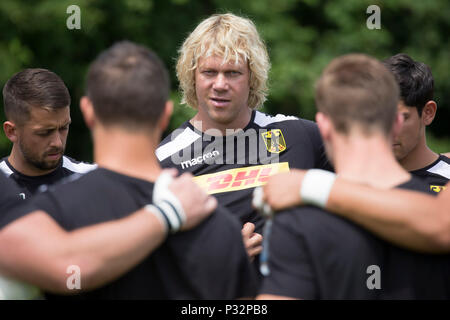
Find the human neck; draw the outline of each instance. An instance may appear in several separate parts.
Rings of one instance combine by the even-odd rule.
[[[54,171],[57,167],[50,169],[46,170],[40,169],[27,162],[24,158],[21,152],[16,144],[13,145],[10,156],[8,158],[10,165],[17,171],[24,175],[29,176],[40,176],[48,174]]]
[[[416,146],[407,156],[398,161],[404,169],[408,171],[412,171],[416,170],[421,169],[429,165],[438,159],[439,155],[431,150],[427,145],[425,135],[424,135]]]
[[[333,157],[336,171],[339,176],[359,183],[363,183],[374,187],[386,189],[394,187],[409,180],[411,176],[399,165],[394,156],[392,151],[391,144],[384,136],[376,134],[368,137],[352,136],[353,135],[336,137],[333,147],[334,152]]]
[[[160,133],[156,132],[150,133],[146,131],[142,131],[130,132],[120,128],[114,127],[101,127],[93,129],[94,151],[94,161],[101,167],[126,175],[150,181],[156,181],[161,169],[154,152],[158,144]]]
[[[245,106],[239,114],[234,121],[225,123],[220,123],[211,119],[210,117],[205,115],[200,111],[190,120],[190,123],[197,129],[212,136],[222,135],[223,136],[227,135],[232,134],[237,130],[245,128],[250,122],[252,113],[252,109]]]

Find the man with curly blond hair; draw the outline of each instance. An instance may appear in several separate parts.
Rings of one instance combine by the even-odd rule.
[[[292,116],[281,115],[271,116],[257,110],[267,100],[268,90],[267,82],[270,63],[266,47],[253,22],[246,18],[227,13],[213,15],[201,22],[187,38],[180,49],[176,69],[182,95],[182,102],[197,110],[196,115],[163,140],[156,152],[163,167],[175,167],[181,171],[188,171],[194,174],[198,183],[210,194],[214,194],[222,205],[226,207],[239,218],[243,226],[243,233],[247,248],[253,248],[257,253],[261,237],[253,233],[261,230],[263,219],[251,206],[251,195],[255,187],[265,184],[268,177],[278,172],[289,171],[290,168],[328,168],[327,162],[319,132],[315,123]]]

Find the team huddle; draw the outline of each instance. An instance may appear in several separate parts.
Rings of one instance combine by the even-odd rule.
[[[316,122],[280,114],[272,116],[257,110],[267,100],[270,63],[267,49],[252,20],[231,14],[216,14],[204,20],[189,34],[180,49],[176,67],[183,102],[196,110],[196,115],[160,141],[173,112],[168,71],[158,56],[148,48],[128,41],[118,42],[98,55],[88,69],[84,96],[80,100],[80,110],[92,136],[94,164],[83,163],[64,155],[70,122],[70,94],[61,77],[46,69],[26,69],[13,75],[3,87],[5,121],[2,129],[12,144],[11,153],[0,161],[0,193],[0,299],[229,299],[246,298],[269,299],[450,299],[450,154],[437,154],[427,146],[425,131],[436,115],[437,105],[433,98],[433,78],[429,67],[401,53],[382,61],[363,54],[350,54],[334,59],[323,71],[315,87]],[[77,285],[70,285],[68,270],[74,266],[80,271]]]

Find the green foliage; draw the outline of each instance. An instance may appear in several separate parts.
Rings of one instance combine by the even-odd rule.
[[[432,150],[435,152],[440,153],[449,153],[450,151],[450,138],[437,138],[431,134],[427,133],[427,144],[430,148]]]
[[[164,136],[170,133],[177,128],[186,121],[194,116],[197,112],[192,108],[181,104],[181,95],[177,92],[173,92],[170,97],[174,104],[174,112],[171,118],[171,122],[164,135]]]
[[[450,139],[449,121],[450,117],[450,82],[447,74],[450,69],[450,43],[447,38],[450,27],[450,3],[446,0],[415,1],[403,0],[394,1],[328,0],[204,0],[125,0],[121,1],[101,0],[0,0],[0,86],[16,72],[27,67],[44,67],[56,72],[64,79],[72,95],[72,124],[68,144],[68,153],[76,158],[91,160],[91,144],[88,131],[83,123],[78,107],[78,102],[84,91],[84,78],[89,63],[102,50],[119,40],[126,39],[147,45],[160,55],[170,70],[175,111],[170,127],[172,129],[193,115],[195,111],[179,104],[174,66],[178,48],[188,33],[204,18],[214,13],[231,12],[249,17],[255,22],[268,46],[272,65],[270,76],[270,97],[263,109],[271,113],[295,114],[312,120],[315,112],[314,101],[314,83],[323,68],[330,60],[339,55],[352,52],[362,52],[382,59],[399,52],[407,53],[417,60],[423,61],[431,67],[435,78],[435,96],[439,106],[438,116],[429,131],[441,142]],[[373,3],[381,8],[381,30],[369,30],[366,26],[366,8]],[[66,28],[67,6],[77,4],[81,10],[81,30],[70,30]],[[9,146],[2,134],[0,140],[0,155],[8,154]]]

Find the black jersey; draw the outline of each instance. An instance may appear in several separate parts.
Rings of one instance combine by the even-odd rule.
[[[450,298],[449,267],[449,255],[438,256],[422,254],[402,249],[378,238],[350,221],[315,207],[304,207],[280,212],[275,215],[269,248],[269,263],[270,275],[264,278],[260,293],[292,297],[302,299],[445,299]],[[398,187],[401,188],[426,192],[427,187],[420,179],[414,178]]]
[[[15,183],[0,172],[0,230],[5,226],[11,222],[35,210],[33,206],[29,202],[21,201],[21,197],[19,196],[20,190]]]
[[[49,186],[75,173],[83,174],[96,168],[97,165],[80,162],[66,156],[63,156],[62,160],[57,168],[53,171],[47,174],[38,176],[28,176],[21,173],[14,168],[9,162],[7,156],[0,161],[0,170],[4,172],[8,177],[14,180],[20,189],[19,193],[23,199],[28,199],[37,192],[41,186]]]
[[[421,169],[409,172],[412,174],[423,179],[428,183],[430,190],[437,193],[446,188],[444,187],[450,179],[450,158],[443,155],[440,155],[438,159],[431,164]]]
[[[251,202],[253,189],[266,183],[268,177],[276,173],[288,171],[292,168],[307,169],[312,168],[331,169],[325,154],[322,141],[316,124],[310,121],[291,116],[278,115],[273,117],[258,111],[253,111],[250,122],[244,129],[228,134],[224,137],[198,130],[188,121],[161,142],[156,154],[161,163],[162,167],[175,167],[181,171],[188,171],[196,176],[196,181],[210,194],[214,194],[220,203],[239,217],[242,223],[249,222],[255,223],[259,232],[262,224],[262,219],[252,207]]]
[[[19,195],[19,189],[12,180],[7,178],[4,174],[0,172],[0,233],[3,227],[35,210],[28,201],[22,201]],[[0,300],[18,300],[41,299],[42,297],[38,288],[32,286],[8,277],[4,277],[0,271]]]
[[[169,236],[163,244],[138,265],[116,280],[98,289],[68,298],[97,299],[231,299],[244,296],[251,296],[255,294],[256,286],[255,272],[249,261],[242,241],[240,224],[237,219],[218,208],[213,214],[196,228]],[[66,230],[71,230],[124,217],[151,203],[154,184],[148,181],[120,174],[100,167],[67,183],[62,183],[52,187],[46,192],[38,194],[30,200],[32,204],[45,211],[50,215]],[[49,299],[56,296],[48,295]]]

